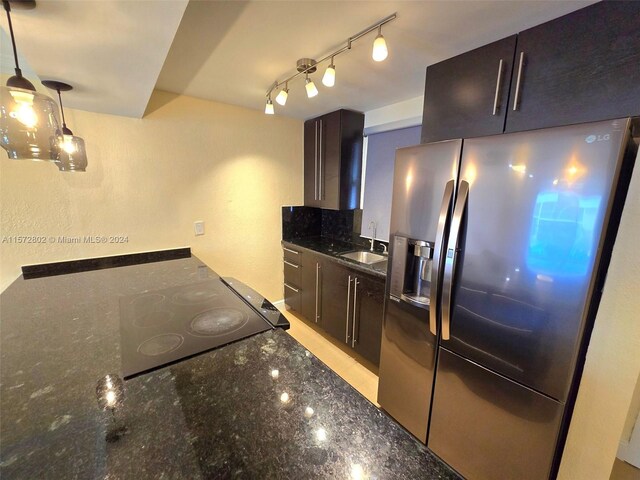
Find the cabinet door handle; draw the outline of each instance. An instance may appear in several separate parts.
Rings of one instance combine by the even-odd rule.
[[[497,111],[499,106],[499,102],[501,90],[502,81],[503,63],[503,59],[500,59],[497,77],[495,92],[493,108],[492,115],[495,116],[497,115]]]
[[[521,81],[524,59],[524,53],[523,50],[520,54],[519,64],[516,84],[516,88],[514,96],[513,111],[517,111],[519,106],[519,101]]]
[[[290,285],[285,282],[284,285],[285,287],[290,289],[297,293],[299,292],[299,290]]]
[[[293,250],[286,247],[283,247],[283,251],[284,250],[291,253],[298,255],[300,253],[297,251]]]
[[[322,149],[323,141],[323,122],[321,119],[319,122],[319,132],[320,130],[319,139],[319,176],[318,181],[319,189],[318,187],[319,195],[319,200],[323,200],[323,176],[322,172],[323,168],[323,147]]]
[[[357,308],[357,287],[359,282],[357,276],[354,279],[354,298],[353,305],[352,328],[352,333],[351,344],[352,348],[355,348],[356,340],[356,330]]]
[[[318,323],[319,317],[319,277],[320,265],[317,261],[316,264],[316,288],[315,292],[316,296],[315,301],[315,322]]]
[[[347,308],[346,309],[346,320],[345,339],[345,343],[349,344],[349,327],[350,307],[351,285],[352,277],[353,276],[349,275],[348,286]]]
[[[315,191],[314,196],[314,200],[318,200],[318,123],[317,119],[314,123],[315,129],[314,155],[315,162],[314,171],[314,187]]]
[[[285,264],[297,269],[299,268],[299,265],[297,265],[293,263],[289,262],[286,260],[284,260],[284,262]]]

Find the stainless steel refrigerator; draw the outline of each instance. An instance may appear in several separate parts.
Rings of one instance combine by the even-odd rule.
[[[400,149],[396,153],[390,233],[390,256],[380,366],[378,400],[383,408],[453,468],[469,479],[545,479],[553,476],[571,412],[587,346],[637,148],[630,118],[472,139],[447,141]]]

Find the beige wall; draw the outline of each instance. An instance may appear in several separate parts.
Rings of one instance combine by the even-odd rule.
[[[76,236],[91,235],[127,235],[129,243],[104,245],[47,243],[42,245],[0,243],[0,291],[19,276],[20,265],[186,246],[220,274],[235,276],[273,300],[282,299],[281,224],[281,205],[302,204],[302,122],[280,116],[267,116],[259,111],[155,91],[146,116],[142,120],[71,110],[66,111],[69,126],[86,140],[89,166],[86,173],[60,173],[53,164],[9,160],[4,151],[0,151],[0,235]],[[206,221],[206,235],[194,237],[193,222],[197,220]]]
[[[630,406],[635,385],[640,373],[640,257],[638,250],[640,235],[640,154],[637,159],[603,294],[587,354],[587,358],[558,478],[562,480],[608,479],[611,471]]]

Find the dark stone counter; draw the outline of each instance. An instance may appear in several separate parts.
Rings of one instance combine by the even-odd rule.
[[[125,382],[125,406],[116,413],[115,424],[109,413],[98,410],[95,391],[96,381],[107,373],[121,374],[119,321],[119,297],[218,277],[195,257],[176,260],[28,280],[19,279],[0,295],[0,408],[2,419],[0,446],[0,475],[3,479],[64,478],[136,479],[275,478],[370,478],[459,478],[429,453],[427,449],[281,330],[269,331]],[[113,431],[121,432],[114,441]]]
[[[342,241],[329,238],[316,236],[317,237],[309,237],[283,240],[281,244],[296,248],[301,248],[329,257],[339,263],[346,266],[380,278],[386,278],[387,270],[387,262],[383,262],[369,265],[363,264],[356,261],[341,257],[340,254],[359,250],[368,250],[368,248],[359,243]],[[376,250],[375,253],[382,254],[381,250]]]

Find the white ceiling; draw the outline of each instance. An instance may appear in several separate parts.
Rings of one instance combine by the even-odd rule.
[[[81,0],[38,0],[34,10],[12,9],[12,18],[17,45],[21,56],[31,68],[23,68],[24,74],[35,84],[38,80],[51,79],[63,81],[74,86],[74,90],[62,95],[65,106],[91,111],[135,117],[142,117],[187,4],[189,0]],[[3,10],[0,14],[2,27],[0,63],[2,74],[12,74],[13,60],[6,16]],[[33,72],[37,73],[38,78],[33,78]]]
[[[64,95],[65,105],[84,110],[136,117],[142,117],[154,87],[163,90],[263,110],[266,91],[272,83],[294,73],[296,60],[302,56],[319,58],[343,45],[346,38],[395,11],[399,17],[382,29],[389,47],[389,58],[381,63],[372,62],[370,54],[375,32],[354,43],[352,50],[336,58],[337,82],[332,90],[321,85],[322,67],[312,76],[321,93],[314,99],[306,99],[302,78],[292,82],[287,107],[276,106],[276,113],[299,118],[307,118],[343,107],[366,111],[421,95],[424,87],[424,71],[426,66],[522,30],[590,4],[594,0],[394,1],[318,1],[114,0],[39,0],[35,10],[14,10],[12,16],[23,70],[31,80],[54,79],[73,84],[75,88]],[[13,67],[10,41],[4,32],[0,32],[0,71],[10,74]],[[7,32],[6,18],[2,14],[1,26]]]
[[[399,17],[382,29],[390,51],[388,59],[381,63],[374,62],[370,55],[375,32],[353,44],[353,49],[336,58],[336,86],[329,90],[320,83],[324,67],[312,76],[321,94],[311,100],[306,98],[303,79],[299,78],[290,85],[289,99],[285,108],[275,104],[276,113],[297,118],[307,118],[343,107],[366,111],[423,94],[426,66],[488,43],[583,7],[595,1],[522,1],[427,1],[190,1],[155,87],[163,90],[258,109],[264,109],[265,93],[275,79],[281,80],[295,72],[295,61],[302,57],[321,58],[343,44],[351,36],[393,12]]]

